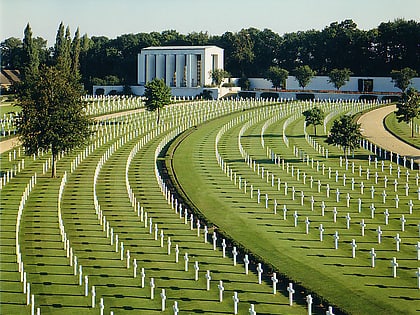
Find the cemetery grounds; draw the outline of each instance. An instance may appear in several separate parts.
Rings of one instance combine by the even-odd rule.
[[[403,166],[384,159],[384,152],[374,154],[368,142],[346,160],[341,149],[325,145],[324,140],[333,119],[344,113],[355,113],[378,106],[370,103],[318,103],[327,114],[324,130],[312,138],[312,126],[305,129],[301,112],[314,104],[247,100],[231,101],[224,100],[182,103],[164,108],[159,126],[153,113],[131,111],[125,115],[107,118],[91,126],[95,133],[87,147],[61,156],[57,168],[60,179],[49,179],[50,155],[42,152],[33,157],[25,157],[19,148],[2,154],[0,306],[2,314],[28,314],[39,307],[41,314],[96,314],[100,312],[120,314],[173,314],[179,309],[180,314],[200,313],[215,314],[234,313],[236,303],[238,314],[249,314],[253,304],[257,314],[308,314],[308,294],[313,298],[312,313],[323,314],[332,305],[335,313],[374,314],[411,314],[419,311],[418,266],[419,215],[418,210],[418,172],[407,163]],[[291,307],[287,288],[290,282],[296,288]],[[95,100],[98,115],[101,107],[117,105]],[[394,256],[398,264],[394,278],[391,263]],[[140,102],[134,99],[120,103],[133,103],[131,109],[138,107]],[[339,237],[336,250],[333,236],[337,231]],[[371,253],[373,247],[376,255],[373,269]],[[260,285],[257,262],[262,266]],[[382,232],[380,245],[377,231],[379,226]],[[385,225],[385,208],[390,212]],[[353,254],[351,243],[358,244]],[[232,255],[234,245],[238,255]],[[322,242],[319,228],[322,223]]]

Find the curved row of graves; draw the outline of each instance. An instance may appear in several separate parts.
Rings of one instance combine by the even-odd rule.
[[[415,313],[417,308],[420,273],[418,268],[419,252],[419,215],[417,209],[420,198],[418,167],[410,160],[385,151],[364,140],[360,148],[346,158],[342,156],[342,149],[324,145],[322,138],[309,137],[300,112],[314,105],[307,102],[259,108],[220,122],[208,123],[184,140],[173,158],[178,181],[193,202],[213,224],[236,240],[241,240],[242,246],[297,283],[321,295],[323,300],[336,304],[345,311],[358,313],[399,312]],[[336,116],[345,113],[352,113],[369,109],[375,104],[327,103],[316,104]],[[205,196],[195,187],[208,187]],[[186,154],[188,147],[196,148],[191,155]],[[282,290],[287,291],[288,282],[284,282]],[[191,184],[190,178],[195,178],[196,182]],[[187,169],[194,173],[185,175]]]
[[[295,304],[291,307],[288,297],[276,294],[276,288],[261,282],[257,275],[250,272],[233,260],[221,245],[223,240],[197,220],[192,212],[184,208],[166,193],[156,168],[159,152],[168,141],[183,131],[208,120],[267,104],[247,101],[223,101],[190,103],[168,107],[162,114],[162,123],[156,127],[154,115],[148,112],[134,113],[95,124],[92,128],[96,131],[88,146],[79,152],[61,154],[58,164],[59,180],[50,180],[48,172],[51,162],[50,157],[42,152],[23,161],[19,149],[5,155],[5,169],[21,168],[2,181],[1,244],[2,261],[1,276],[1,312],[12,314],[75,313],[87,314],[162,313],[172,314],[185,313],[271,313],[306,313],[305,308]]]

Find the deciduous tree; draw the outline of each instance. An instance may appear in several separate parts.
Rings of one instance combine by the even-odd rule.
[[[414,137],[414,128],[413,119],[420,116],[420,96],[418,92],[415,88],[410,88],[405,92],[403,92],[401,102],[397,103],[397,108],[396,115],[398,122],[404,122],[408,124],[411,123],[411,137]]]
[[[223,81],[224,78],[226,78],[230,77],[230,73],[225,70],[221,69],[216,69],[214,70],[210,70],[209,73],[212,80],[217,86],[220,86]]]
[[[160,117],[160,109],[167,105],[171,103],[171,90],[165,83],[163,79],[156,78],[146,83],[145,88],[144,96],[146,97],[145,106],[148,111],[157,111],[157,124],[159,123]]]
[[[330,71],[329,76],[328,82],[333,84],[338,91],[346,82],[348,82],[352,73],[349,69],[345,68],[343,69],[334,69]]]
[[[278,88],[285,88],[286,82],[287,76],[288,78],[289,73],[288,71],[277,66],[271,66],[268,70],[266,74],[266,79],[270,80],[273,86],[276,90],[276,92]]]
[[[406,67],[399,71],[397,70],[392,70],[390,76],[391,74],[392,81],[394,82],[394,86],[398,88],[403,92],[407,89],[411,82],[411,79],[417,75],[416,71],[408,67]]]
[[[52,177],[56,177],[56,163],[58,154],[63,151],[67,151],[75,148],[85,143],[90,134],[90,130],[89,126],[92,121],[85,115],[84,108],[84,103],[80,100],[83,93],[80,83],[67,73],[55,67],[50,67],[42,66],[36,75],[26,79],[19,88],[18,93],[18,103],[22,109],[17,125],[20,140],[25,149],[25,153],[30,155],[36,153],[41,149],[48,151],[50,150],[52,155]]]
[[[301,87],[304,89],[307,84],[309,84],[309,83],[315,74],[315,70],[314,72],[308,65],[298,66],[294,71],[294,74],[296,79]]]
[[[310,109],[305,111],[302,113],[305,117],[305,120],[307,125],[311,125],[311,123],[314,127],[314,133],[316,137],[316,126],[322,124],[325,116],[323,111],[319,108],[318,107],[314,107]]]
[[[333,125],[327,138],[326,143],[333,145],[338,145],[343,148],[343,152],[346,157],[347,151],[349,148],[352,152],[359,146],[359,142],[362,138],[360,128],[360,124],[354,123],[351,116],[345,115],[340,118],[334,121]]]

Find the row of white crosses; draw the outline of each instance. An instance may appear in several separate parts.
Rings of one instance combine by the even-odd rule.
[[[74,264],[75,276],[79,271],[79,285],[82,285],[83,273],[81,264],[77,269],[77,255],[73,259],[72,249],[69,245],[69,241],[64,230],[64,226],[62,222],[61,215],[60,216],[60,225],[61,225],[60,229],[62,233],[62,240],[64,244],[64,248],[67,253],[67,257],[70,258],[70,265],[72,265],[74,260]],[[87,154],[86,155],[87,150],[82,152],[82,156],[78,156],[74,165],[71,170],[74,171],[75,167],[85,158]],[[100,217],[100,223],[104,222],[104,230],[106,221],[104,216],[102,217],[100,216],[101,212],[97,211]],[[87,295],[88,279],[85,275],[85,295]],[[26,282],[26,273],[23,272],[23,262],[21,266],[22,276],[22,282],[24,278]],[[18,257],[20,257],[19,246],[17,251]],[[36,173],[32,180],[36,181]],[[62,194],[62,188],[60,191],[60,198]],[[65,183],[65,175],[62,183]],[[111,155],[108,150],[106,154]],[[27,286],[25,284],[25,290],[27,290]],[[20,215],[18,218],[18,223],[19,221]],[[107,228],[107,235],[109,230]],[[60,187],[64,187],[63,185]],[[19,231],[19,229],[16,230]],[[111,232],[112,235],[112,229]],[[30,290],[27,291],[30,292]],[[28,299],[29,302],[29,297]],[[29,296],[29,292],[28,295]]]
[[[219,164],[226,174],[232,179],[232,172],[235,179],[235,186],[237,174],[233,172],[223,160],[217,151],[217,154]],[[240,136],[244,134],[245,127],[248,127],[252,124],[247,122],[241,130],[238,139],[241,153],[246,156],[245,151],[240,142]],[[237,121],[232,121],[230,125],[229,124],[224,128],[222,128],[216,139],[216,150],[217,148],[217,144],[221,136]],[[257,169],[257,174],[260,175],[260,166],[255,167],[255,160],[253,164],[248,154],[248,165]],[[357,246],[354,239],[351,243],[352,251],[352,257],[355,257],[355,251]],[[398,252],[401,240],[398,234],[395,238],[397,249]],[[346,216],[346,223],[347,229],[349,229],[351,217],[348,213]],[[338,238],[339,240],[338,232],[334,233],[335,244],[335,248],[338,248]],[[401,228],[403,232],[406,220],[402,214],[401,221]],[[260,203],[261,199],[261,193],[259,188],[257,191],[257,202]],[[408,205],[409,205],[409,213],[412,214],[413,203],[411,199]],[[310,222],[307,217],[305,221],[307,234],[308,232]],[[298,215],[295,210],[294,217],[294,225],[297,226],[297,221]],[[364,235],[365,224],[363,219],[361,225],[362,231],[362,235]],[[361,210],[361,200],[359,197],[358,203],[359,213]],[[336,220],[336,216],[337,212],[336,207],[334,207],[334,223]],[[268,196],[267,193],[265,199],[266,208],[268,208]],[[320,237],[322,241],[322,233],[324,230],[321,224],[320,231]],[[274,211],[276,214],[277,203],[275,199],[274,204]],[[372,203],[371,207],[372,213],[372,219],[374,216],[374,207]],[[253,198],[253,192],[254,188],[251,184],[251,198]],[[239,185],[240,187],[243,180],[239,175]],[[398,208],[398,194],[396,197],[396,208]],[[292,186],[292,199],[294,199],[294,194],[295,192]],[[301,192],[301,204],[303,204],[303,192]],[[387,222],[389,214],[387,210],[385,213]],[[261,168],[262,177],[264,178],[264,168]],[[406,194],[408,196],[408,185],[405,186]],[[284,206],[284,217],[285,219],[287,210]],[[272,186],[274,186],[274,177],[272,174]],[[245,190],[246,192],[246,179],[244,182]],[[285,183],[285,191],[287,191],[287,183]],[[347,206],[349,206],[349,198],[347,198]],[[292,176],[294,171],[292,165]],[[339,193],[337,193],[337,200],[339,197]],[[417,175],[416,181],[418,181],[418,173]],[[311,202],[312,208],[313,210],[313,202]],[[407,181],[409,176],[407,172]],[[401,174],[399,170],[397,174]],[[363,190],[363,182],[361,188]],[[267,176],[267,183],[268,181],[268,174]],[[372,188],[372,195],[374,191]],[[338,174],[337,170],[336,174]],[[354,185],[353,180],[352,183]],[[395,188],[396,189],[396,183]]]
[[[182,206],[177,199],[174,199],[172,194],[167,189],[165,184],[159,176],[159,182],[162,188],[163,195],[164,195],[168,202],[177,213],[179,205],[180,216],[182,216]],[[248,255],[245,255],[243,260],[245,269],[245,274],[248,274],[249,270],[249,262]],[[222,280],[220,281],[218,286],[219,290],[219,300],[223,301],[223,293],[224,289]],[[233,298],[234,302],[234,314],[237,314],[237,306],[239,302],[239,299],[235,291]],[[184,267],[185,271],[188,271],[189,258],[188,253],[184,253]],[[233,247],[232,253],[233,259],[233,264],[236,265],[238,253],[236,247]],[[210,282],[211,278],[209,269],[206,273],[207,290],[210,290]],[[259,263],[257,268],[258,276],[258,283],[261,283],[261,276],[263,271]],[[194,264],[195,276],[195,280],[198,280],[198,274],[199,268],[197,260]],[[191,231],[194,227],[194,217],[192,213],[189,215]],[[223,258],[226,254],[226,243],[224,238],[222,241],[222,248]],[[200,237],[200,229],[201,225],[198,219],[196,223],[197,236]],[[216,250],[216,246],[217,236],[215,232],[213,232],[213,249]],[[204,242],[207,243],[208,228],[205,225],[204,230]],[[179,258],[179,250],[176,246],[175,253],[175,261],[178,262]],[[188,216],[185,208],[184,216],[185,220],[185,224],[187,224]],[[167,140],[160,144],[159,147],[163,148],[169,140],[168,138]],[[250,306],[250,314],[254,314],[255,310],[253,305]],[[168,240],[168,254],[170,254],[170,237]],[[157,234],[155,229],[155,240]],[[275,294],[275,284],[273,284]],[[291,297],[294,292],[291,291]]]
[[[20,223],[24,207],[30,193],[34,187],[37,181],[37,174],[35,173],[31,178],[23,194],[18,213],[16,228],[16,250],[17,260],[19,267],[19,271],[21,274],[21,281],[23,284],[23,291],[27,296],[26,300],[28,305],[31,304],[31,314],[34,314],[34,303],[35,297],[33,293],[31,296],[31,289],[29,281],[27,281],[27,273],[24,269],[24,265],[21,256],[19,241]],[[79,271],[79,286],[82,282],[82,266],[77,267],[77,256],[73,256],[73,251],[70,246],[70,242],[64,229],[63,221],[61,215],[61,201],[64,188],[67,178],[67,173],[65,173],[62,179],[59,192],[58,203],[58,216],[62,240],[70,266],[75,262],[74,274],[77,275],[77,269]],[[84,150],[74,159],[80,162],[82,158],[86,158],[87,150]],[[44,174],[46,169],[45,165],[49,167],[51,162],[49,160],[48,164],[43,164],[44,166],[43,172]],[[43,151],[37,155],[43,157],[44,153]],[[40,308],[37,308],[37,314],[40,314]],[[60,159],[64,154],[64,151],[59,156]],[[85,282],[88,283],[87,276],[85,277]],[[20,154],[20,146],[18,149],[18,154]],[[86,284],[85,295],[87,291],[87,286]],[[14,155],[16,155],[16,150],[14,150]],[[24,166],[24,159],[22,162]]]

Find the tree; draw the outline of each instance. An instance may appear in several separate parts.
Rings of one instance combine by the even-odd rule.
[[[255,57],[253,50],[254,46],[254,42],[252,40],[248,31],[243,29],[234,35],[232,58],[239,64],[242,78],[245,75],[248,64],[249,65],[252,63]]]
[[[278,88],[285,88],[286,84],[286,80],[289,74],[289,72],[288,71],[277,66],[271,66],[268,70],[265,77],[272,82],[273,86],[276,90],[276,92]]]
[[[230,77],[230,73],[225,70],[221,69],[217,69],[213,70],[210,70],[209,73],[215,85],[220,86],[224,78],[226,78]]]
[[[84,114],[84,103],[80,100],[83,93],[81,89],[80,83],[71,76],[55,67],[50,67],[42,66],[37,75],[24,81],[18,90],[18,103],[22,109],[17,126],[20,140],[25,149],[25,153],[29,155],[37,153],[39,149],[51,150],[52,158],[52,177],[56,177],[56,162],[58,154],[63,151],[71,150],[84,144],[89,137],[91,120]]]
[[[146,97],[145,106],[148,111],[153,111],[157,110],[157,124],[159,123],[160,115],[160,109],[167,105],[171,103],[171,90],[165,83],[163,79],[156,78],[146,83],[145,88],[144,96]]]
[[[301,87],[304,89],[306,85],[310,82],[315,73],[308,65],[303,65],[305,66],[300,66],[295,69],[294,72],[295,77]]]
[[[401,102],[397,104],[397,108],[396,115],[398,122],[404,122],[408,124],[411,123],[411,137],[414,137],[414,128],[413,119],[420,116],[420,96],[418,92],[415,88],[410,88],[402,94]]]
[[[73,74],[73,75],[77,76],[81,75],[79,74],[80,64],[80,59],[79,61],[81,50],[81,43],[79,31],[79,28],[77,28],[73,40],[71,44],[71,59],[72,57],[71,70]]]
[[[322,124],[325,116],[323,112],[320,108],[316,107],[312,107],[314,108],[307,110],[302,113],[305,117],[305,120],[307,125],[311,125],[311,123],[314,127],[314,133],[316,137],[316,126]]]
[[[348,82],[352,73],[348,68],[343,68],[345,69],[334,69],[330,71],[328,82],[333,84],[336,88],[338,90],[347,82]]]
[[[23,49],[23,64],[22,75],[23,79],[28,78],[35,75],[38,71],[39,63],[39,55],[38,50],[36,46],[32,37],[32,31],[29,22],[24,30]]]
[[[340,118],[334,121],[333,125],[327,138],[326,143],[334,145],[338,145],[342,146],[345,157],[347,154],[347,149],[353,150],[359,146],[359,142],[362,138],[360,128],[360,124],[355,123],[350,116],[345,115]]]
[[[390,74],[395,87],[399,88],[402,92],[403,94],[406,89],[407,89],[411,82],[411,79],[417,75],[416,71],[408,67],[406,67],[399,71],[397,70],[392,70]]]

